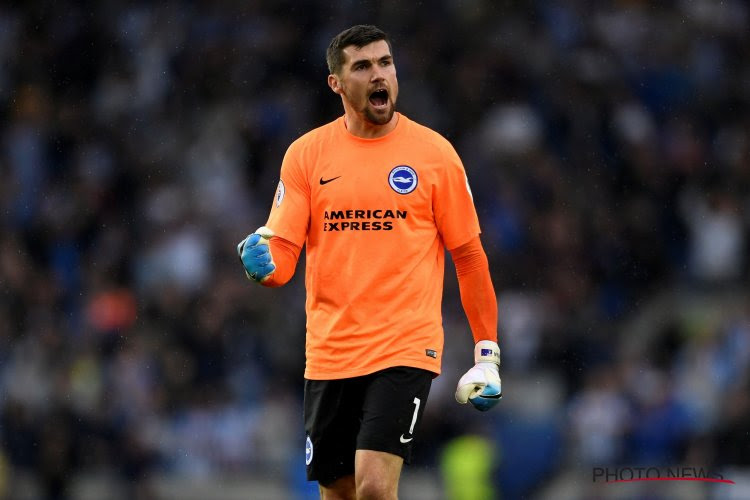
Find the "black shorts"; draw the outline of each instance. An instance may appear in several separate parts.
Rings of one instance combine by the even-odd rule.
[[[421,369],[409,367],[393,367],[364,376],[337,380],[305,380],[304,401],[304,417],[306,436],[306,459],[308,480],[317,480],[321,485],[326,485],[341,477],[354,473],[354,458],[357,449],[381,451],[401,456],[408,464],[411,457],[411,450],[425,406],[434,373]]]

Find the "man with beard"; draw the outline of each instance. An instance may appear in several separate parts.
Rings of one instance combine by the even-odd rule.
[[[399,87],[388,35],[374,26],[357,25],[335,36],[327,49],[328,87],[341,97],[345,115],[306,134],[291,144],[282,162],[280,179],[267,223],[238,244],[238,253],[249,278],[265,286],[282,286],[292,277],[302,246],[306,245],[306,308],[307,320],[304,410],[308,480],[317,480],[324,499],[396,498],[403,461],[408,463],[433,378],[440,373],[443,344],[441,307],[445,248],[450,251],[456,268],[462,302],[475,342],[475,365],[459,380],[455,399],[486,411],[501,398],[500,351],[497,342],[497,304],[486,257],[479,238],[479,224],[464,168],[452,145],[442,136],[395,111]]]

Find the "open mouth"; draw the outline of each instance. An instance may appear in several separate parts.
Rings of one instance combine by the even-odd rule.
[[[387,90],[383,89],[379,89],[370,94],[369,101],[373,106],[378,107],[383,107],[387,104],[388,100],[388,94]]]

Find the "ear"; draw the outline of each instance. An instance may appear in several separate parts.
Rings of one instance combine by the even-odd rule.
[[[342,91],[342,90],[338,77],[334,74],[330,74],[327,81],[329,86],[334,93],[341,95]]]

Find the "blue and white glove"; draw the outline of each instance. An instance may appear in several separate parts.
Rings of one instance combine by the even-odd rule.
[[[262,283],[267,280],[276,269],[269,247],[269,241],[274,234],[272,230],[264,226],[262,226],[253,233],[249,235],[237,245],[237,251],[244,268],[246,276],[251,280]]]
[[[500,351],[498,344],[492,341],[484,340],[476,344],[474,352],[475,366],[460,378],[455,395],[457,402],[464,404],[468,402],[481,411],[486,411],[495,406],[502,397],[501,379],[499,375]]]

